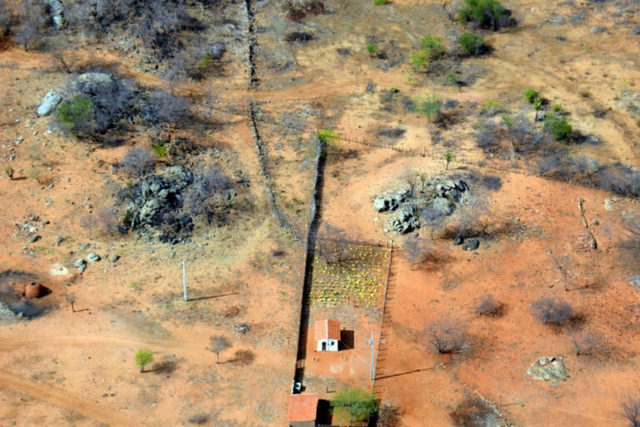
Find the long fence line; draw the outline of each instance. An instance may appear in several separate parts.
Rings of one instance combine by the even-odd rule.
[[[389,259],[387,267],[387,271],[384,290],[383,296],[383,300],[381,312],[381,317],[378,334],[378,343],[375,354],[373,371],[372,386],[372,393],[375,389],[375,385],[376,373],[378,368],[380,349],[382,341],[382,332],[384,324],[384,319],[387,302],[388,291],[391,273],[394,247],[393,244],[393,240],[391,240],[389,247]]]
[[[262,175],[265,180],[265,183],[267,195],[271,209],[281,227],[297,242],[302,243],[302,240],[294,229],[287,221],[285,216],[279,208],[276,201],[276,197],[272,187],[274,187],[272,178],[267,168],[266,149],[259,133],[255,119],[254,103],[250,103],[249,109],[250,121],[250,126],[253,136]]]
[[[292,393],[298,393],[302,391],[302,386],[304,374],[306,355],[306,347],[310,316],[310,308],[308,302],[310,297],[313,278],[313,265],[315,257],[315,252],[316,240],[321,217],[321,205],[323,193],[324,179],[324,169],[326,162],[326,148],[324,143],[317,137],[316,146],[315,165],[313,187],[311,197],[309,215],[309,222],[305,245],[305,266],[301,299],[299,328],[298,335],[298,341],[296,355],[296,363],[294,373],[292,389]]]

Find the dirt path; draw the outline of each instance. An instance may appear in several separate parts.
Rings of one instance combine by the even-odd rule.
[[[121,413],[108,407],[102,406],[57,388],[42,384],[19,377],[4,371],[0,370],[0,387],[9,390],[30,396],[36,399],[50,403],[54,405],[81,413],[90,418],[98,420],[109,425],[118,426],[133,426],[137,424],[133,422],[128,417]]]
[[[74,346],[88,346],[92,347],[100,344],[111,345],[115,344],[137,346],[144,345],[157,348],[172,349],[180,348],[185,349],[189,348],[202,349],[202,344],[170,339],[157,340],[151,339],[142,339],[118,336],[73,335],[56,335],[52,336],[30,337],[20,337],[16,338],[4,337],[0,338],[2,344],[0,347],[0,352],[16,350],[30,345],[39,346],[44,344]]]

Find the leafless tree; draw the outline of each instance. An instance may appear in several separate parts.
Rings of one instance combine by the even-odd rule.
[[[227,337],[221,335],[218,335],[210,337],[210,342],[211,346],[210,350],[216,354],[217,358],[216,363],[219,363],[219,354],[223,351],[231,346],[231,343]]]
[[[640,427],[640,398],[636,397],[628,396],[625,400],[621,402],[623,413],[625,417],[629,422],[631,427]]]
[[[21,5],[20,22],[16,31],[16,40],[22,45],[25,50],[29,50],[35,41],[40,40],[46,35],[48,20],[44,2],[37,2],[33,0],[23,0]]]
[[[503,314],[504,308],[504,304],[499,302],[491,295],[486,295],[480,299],[476,306],[475,312],[479,315],[493,317],[499,317]]]
[[[456,354],[470,350],[470,343],[468,334],[465,326],[458,320],[452,317],[443,317],[430,325],[426,331],[426,338],[439,354]]]
[[[118,225],[117,214],[115,209],[113,206],[109,206],[102,209],[97,212],[97,220],[100,226],[105,233],[109,234],[113,234],[116,230]]]
[[[567,303],[563,301],[550,298],[542,298],[532,304],[531,308],[534,315],[541,323],[549,325],[561,326],[565,324],[574,317],[574,313],[572,307]]]
[[[121,169],[128,175],[134,177],[139,177],[144,175],[152,170],[155,163],[155,156],[148,150],[135,147],[125,155],[122,161],[117,164],[117,168]]]
[[[431,241],[419,238],[420,237],[414,235],[407,238],[403,246],[408,259],[411,264],[412,268],[428,262],[437,260],[436,254],[436,250]]]
[[[395,405],[388,403],[383,403],[380,407],[378,411],[376,427],[397,427],[401,425],[400,421],[402,416],[402,413],[399,408]]]
[[[92,239],[92,233],[95,228],[98,224],[98,220],[96,216],[92,213],[89,213],[80,219],[81,226],[88,230],[89,234],[89,238]]]
[[[608,358],[611,352],[611,350],[602,336],[594,331],[587,331],[574,335],[572,339],[577,356],[587,356],[597,358]]]

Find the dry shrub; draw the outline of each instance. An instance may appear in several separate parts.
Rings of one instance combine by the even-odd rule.
[[[572,307],[567,303],[563,301],[550,298],[542,298],[534,303],[530,306],[535,317],[542,323],[548,325],[561,326],[567,323],[574,318],[574,313]]]
[[[487,316],[492,317],[501,317],[504,313],[504,305],[498,301],[491,295],[487,295],[482,297],[477,304],[475,311],[477,315]]]
[[[485,400],[477,398],[467,398],[461,403],[450,414],[456,426],[473,427],[498,426],[504,425],[503,420],[499,413],[489,404]]]

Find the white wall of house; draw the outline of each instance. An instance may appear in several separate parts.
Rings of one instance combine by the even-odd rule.
[[[338,340],[326,339],[324,340],[318,340],[317,345],[317,351],[338,351]]]

